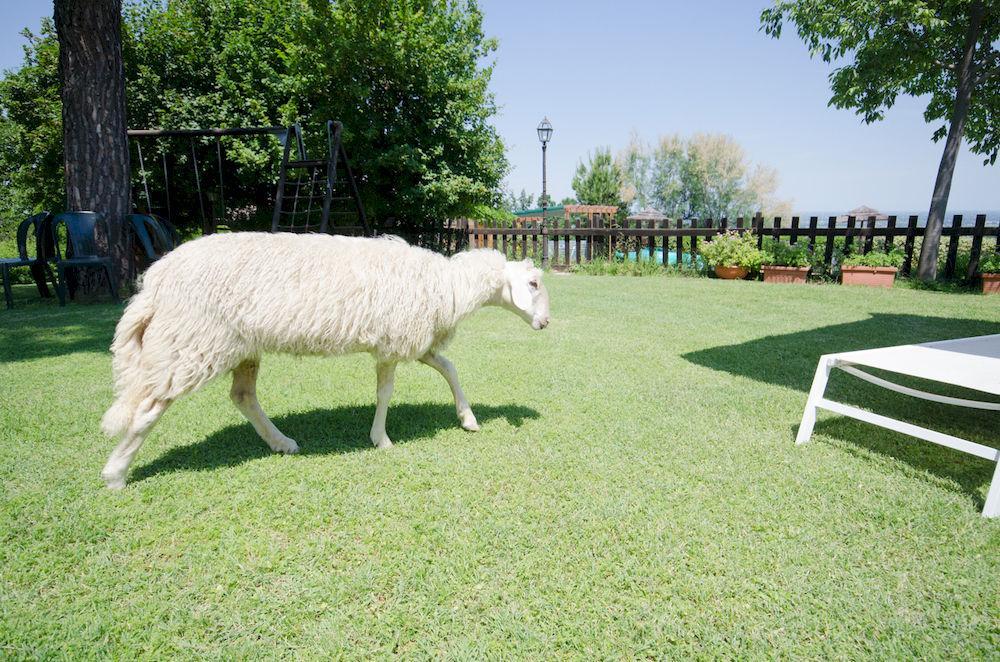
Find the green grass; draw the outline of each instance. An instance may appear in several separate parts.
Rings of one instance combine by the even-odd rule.
[[[553,324],[540,333],[500,310],[486,310],[467,322],[447,355],[455,362],[483,429],[473,435],[458,428],[446,383],[426,366],[401,367],[387,427],[397,447],[376,452],[366,438],[374,407],[374,374],[370,358],[264,358],[259,389],[264,409],[303,447],[300,456],[274,456],[227,400],[228,383],[217,382],[172,407],[139,453],[126,491],[104,490],[98,474],[112,445],[96,428],[111,395],[108,345],[120,308],[101,304],[59,307],[31,302],[31,288],[20,288],[18,308],[0,314],[0,657],[213,657],[483,657],[995,658],[1000,645],[1000,523],[979,517],[993,468],[989,462],[823,413],[812,444],[796,448],[793,438],[817,357],[822,353],[1000,331],[1000,305],[989,297],[910,290],[877,291],[828,285],[795,287],[691,278],[624,278],[550,275]],[[837,374],[831,381],[832,396],[996,446],[998,415],[914,401]]]

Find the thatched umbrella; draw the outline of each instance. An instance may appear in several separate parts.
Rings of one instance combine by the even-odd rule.
[[[626,220],[633,221],[644,221],[642,222],[653,221],[658,222],[667,220],[667,217],[659,211],[651,207],[646,207],[640,211],[629,216]]]
[[[860,221],[867,221],[870,217],[874,216],[877,221],[886,221],[888,216],[869,206],[862,205],[848,212],[837,217],[838,224],[847,222],[849,216],[853,216]]]

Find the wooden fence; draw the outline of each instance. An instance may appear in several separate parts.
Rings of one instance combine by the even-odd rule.
[[[760,248],[765,238],[786,239],[791,243],[805,242],[821,258],[823,269],[833,269],[838,253],[867,253],[874,249],[888,250],[902,247],[905,257],[901,275],[908,275],[915,266],[915,242],[924,234],[915,214],[902,222],[895,215],[880,219],[874,216],[861,219],[850,215],[844,223],[838,223],[838,217],[830,217],[822,227],[817,216],[804,219],[794,215],[787,224],[780,216],[768,223],[758,214],[746,222],[741,217],[730,223],[726,218],[719,221],[612,221],[610,226],[601,219],[553,219],[543,223],[537,220],[514,226],[468,221],[454,222],[468,234],[468,244],[473,247],[493,247],[513,257],[540,260],[543,265],[558,268],[626,253],[645,254],[651,258],[657,257],[666,267],[672,254],[677,265],[695,262],[699,241],[710,241],[720,232],[731,230],[754,233]],[[942,231],[942,249],[946,251],[946,261],[941,275],[945,278],[971,278],[975,275],[983,249],[1000,251],[1000,225],[987,225],[986,214],[978,214],[973,225],[964,225],[962,215],[955,215]],[[969,261],[964,273],[956,273],[961,238],[971,237]]]

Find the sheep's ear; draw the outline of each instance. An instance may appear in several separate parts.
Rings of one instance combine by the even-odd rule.
[[[520,310],[527,311],[531,310],[532,300],[532,294],[527,282],[523,279],[517,278],[511,284],[511,296],[513,304]]]

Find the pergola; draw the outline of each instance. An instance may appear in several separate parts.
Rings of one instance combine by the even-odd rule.
[[[558,218],[562,217],[566,221],[570,221],[572,216],[580,216],[585,215],[589,226],[593,226],[595,218],[602,218],[615,215],[618,211],[618,207],[613,205],[591,205],[574,204],[570,205],[562,205],[546,208],[543,215],[543,208],[531,209],[516,213],[515,226],[523,227],[527,223],[536,223],[545,219]]]

